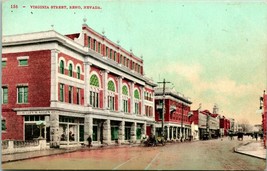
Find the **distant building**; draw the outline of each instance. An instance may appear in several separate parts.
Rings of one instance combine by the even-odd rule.
[[[166,88],[165,91],[165,105],[164,124],[165,138],[168,140],[172,140],[187,139],[191,133],[191,127],[190,123],[189,118],[190,107],[192,103],[190,99],[191,98],[186,97],[180,93],[176,92],[174,89]],[[156,135],[160,135],[162,131],[162,113],[163,105],[162,107],[163,101],[163,88],[161,88],[157,87],[156,89],[155,87],[155,117],[156,125],[155,123],[156,131]]]
[[[221,135],[226,136],[227,136],[230,130],[230,120],[226,118],[224,117],[226,116],[222,116],[220,119],[220,123]]]

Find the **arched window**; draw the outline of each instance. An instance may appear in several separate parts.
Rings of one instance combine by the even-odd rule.
[[[99,81],[98,77],[94,74],[90,77],[90,84],[91,86],[90,91],[89,102],[92,107],[94,107],[98,108],[99,106],[99,88],[98,90],[99,85]]]
[[[138,90],[135,90],[134,92],[134,96],[136,99],[140,99],[139,93]]]
[[[73,68],[72,64],[69,64],[69,76],[71,76],[72,78],[73,74]]]
[[[80,79],[80,67],[78,65],[77,70],[77,78]]]
[[[90,81],[90,85],[92,85],[98,87],[99,87],[99,81],[96,75],[95,74],[91,76]]]
[[[122,94],[124,95],[128,95],[128,90],[126,86],[124,85],[122,88]]]
[[[135,111],[134,109],[135,114],[140,114],[140,110],[138,109],[140,109],[139,102],[140,96],[138,91],[137,88],[134,92],[134,98],[138,100],[139,101],[135,101],[134,105],[135,103]]]
[[[60,62],[60,73],[63,74],[64,74],[64,61],[62,59]]]
[[[114,82],[110,80],[108,83],[108,92],[109,90],[108,95],[108,108],[113,111],[115,110],[115,93],[114,95],[115,91],[115,86]]]
[[[109,81],[108,84],[108,90],[115,92],[115,86],[113,81]]]
[[[125,84],[122,88],[122,92],[123,96],[122,95],[123,108],[123,112],[128,113],[129,112],[128,107],[128,98],[129,100],[128,93],[128,89],[126,85]]]

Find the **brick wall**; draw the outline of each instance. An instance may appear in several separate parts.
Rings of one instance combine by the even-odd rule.
[[[23,140],[23,116],[19,116],[12,110],[13,108],[34,107],[50,107],[50,90],[51,68],[51,50],[44,50],[42,51],[33,51],[29,52],[13,53],[3,54],[2,57],[7,59],[6,67],[2,67],[2,85],[8,87],[8,104],[2,104],[2,115],[6,122],[6,131],[2,132],[2,139],[10,139]],[[28,85],[28,103],[24,104],[17,104],[17,85],[22,84]],[[19,66],[19,62],[16,58],[21,56],[28,56],[28,66]]]

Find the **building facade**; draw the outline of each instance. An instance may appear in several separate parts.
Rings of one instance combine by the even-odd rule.
[[[165,109],[163,112],[163,88],[158,87],[160,88],[155,88],[155,107],[156,135],[161,135],[162,129],[162,116],[164,116],[163,119],[164,135],[166,140],[181,140],[188,139],[191,134],[191,127],[189,118],[191,101],[190,98],[186,97],[180,93],[177,93],[174,89],[166,88],[165,91],[165,98],[164,96],[165,102]]]
[[[105,143],[109,144],[116,143],[136,142],[140,141],[142,135],[148,134],[155,131],[154,96],[154,88],[156,85],[152,80],[145,77],[143,73],[143,60],[105,37],[92,29],[87,24],[83,24],[81,33],[67,35],[63,35],[53,30],[26,34],[6,36],[3,37],[2,73],[2,93],[2,121],[4,124],[4,131],[2,131],[2,139],[30,140],[39,137],[38,122],[42,121],[45,125],[40,135],[50,142],[50,147],[58,147],[61,145],[75,145],[84,143],[89,135],[92,136],[93,144],[100,144]]]
[[[223,116],[221,117],[220,118],[220,130],[221,128],[220,134],[223,136],[228,136],[229,131],[231,130],[230,127],[230,120],[228,119],[224,116]]]
[[[209,111],[207,110],[203,110],[203,111],[199,109],[200,110],[194,110],[192,111],[193,115],[190,118],[191,123],[194,123],[194,125],[198,125],[197,127],[195,126],[195,128],[193,138],[196,139],[203,140],[212,138],[216,138],[218,137],[220,133],[219,124],[219,115],[217,114],[213,114]],[[198,130],[195,129],[198,128]],[[199,133],[198,134],[198,135],[195,134]]]

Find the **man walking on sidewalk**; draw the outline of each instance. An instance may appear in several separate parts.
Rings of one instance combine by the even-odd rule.
[[[92,139],[90,135],[89,136],[87,139],[89,148],[93,145],[90,144],[92,143]]]

